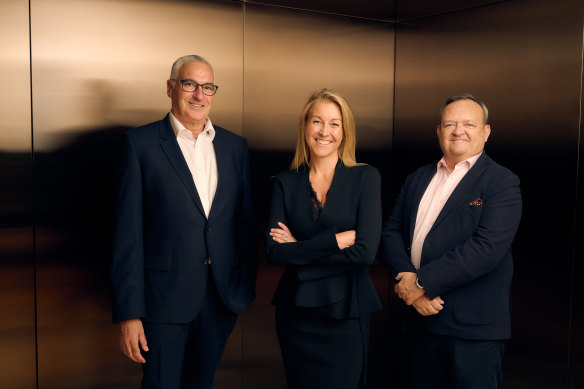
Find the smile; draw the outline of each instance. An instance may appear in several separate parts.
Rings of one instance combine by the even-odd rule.
[[[202,108],[205,106],[200,104],[189,103],[190,105],[195,107],[198,108]]]
[[[323,145],[328,145],[332,143],[333,143],[333,141],[327,140],[315,139],[316,143]]]

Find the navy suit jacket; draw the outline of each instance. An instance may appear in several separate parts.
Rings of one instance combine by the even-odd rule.
[[[324,206],[317,221],[314,217],[308,169],[283,172],[275,176],[268,225],[268,233],[271,228],[279,228],[276,222],[283,222],[298,241],[293,243],[276,243],[267,233],[266,241],[269,264],[287,266],[273,300],[274,304],[279,306],[322,307],[346,301],[347,317],[359,317],[382,307],[368,274],[369,266],[374,262],[379,243],[382,222],[381,215],[380,175],[374,167],[368,165],[348,167],[339,162]],[[356,229],[356,240],[353,246],[340,250],[335,237],[336,233]]]
[[[420,282],[430,298],[441,296],[444,301],[444,309],[436,315],[425,317],[415,314],[430,332],[438,334],[470,339],[492,340],[509,338],[511,333],[510,304],[510,290],[513,268],[511,245],[520,221],[522,204],[518,177],[507,169],[497,164],[483,153],[457,186],[444,206],[424,241],[420,267],[417,272]],[[391,216],[385,224],[382,239],[383,254],[394,274],[401,272],[416,272],[411,262],[410,252],[419,204],[425,191],[436,172],[436,163],[420,168],[408,177],[400,192]]]
[[[179,146],[167,115],[164,119],[129,131],[125,135],[124,157],[117,202],[117,210],[112,267],[113,299],[113,317],[115,322],[136,318],[154,322],[183,323],[192,320],[198,313],[206,290],[209,266],[203,262],[210,258],[214,278],[218,291],[225,305],[236,314],[242,311],[253,301],[257,261],[254,254],[253,223],[250,189],[250,174],[246,140],[216,125],[213,143],[217,161],[218,185],[207,220],[191,174]]]

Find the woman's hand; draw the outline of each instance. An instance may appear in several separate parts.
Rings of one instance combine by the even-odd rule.
[[[269,235],[273,238],[272,239],[278,243],[285,243],[296,242],[296,240],[289,230],[285,224],[278,222],[278,226],[281,228],[274,228],[270,229]]]
[[[341,250],[351,246],[355,244],[356,235],[356,231],[354,230],[350,230],[335,234],[337,242],[338,245]]]

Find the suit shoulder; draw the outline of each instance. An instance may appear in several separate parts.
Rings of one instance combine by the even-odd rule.
[[[366,164],[361,164],[363,165],[358,165],[350,167],[346,167],[344,168],[353,179],[359,179],[365,181],[380,181],[381,177],[379,171],[374,166]]]

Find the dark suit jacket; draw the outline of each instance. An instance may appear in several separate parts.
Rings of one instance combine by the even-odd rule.
[[[268,224],[268,228],[278,228],[277,222],[283,222],[290,230],[298,242],[278,244],[268,234],[266,243],[269,263],[273,265],[284,265],[286,268],[273,300],[274,304],[280,306],[321,307],[347,300],[347,315],[355,317],[377,310],[381,306],[368,274],[369,266],[374,262],[379,243],[381,228],[380,176],[375,167],[366,165],[347,168],[339,162],[324,206],[317,221],[313,216],[310,184],[307,169],[283,172],[275,176]],[[356,243],[352,246],[340,251],[334,233],[356,229]]]
[[[214,279],[221,297],[228,308],[238,314],[253,301],[256,269],[256,259],[253,253],[254,248],[248,153],[245,139],[217,126],[213,143],[217,161],[218,183],[208,220],[205,215],[191,174],[179,146],[167,115],[164,119],[127,132],[125,138],[125,150],[118,196],[112,273],[113,289],[113,316],[115,322],[135,318],[142,318],[149,321],[173,323],[187,322],[193,319],[199,311],[206,288],[209,266],[202,262],[210,258]]]
[[[430,298],[441,296],[445,302],[443,310],[438,314],[424,318],[416,315],[432,333],[470,339],[496,340],[509,338],[511,333],[510,316],[510,289],[513,267],[511,244],[520,221],[522,202],[518,178],[507,169],[497,164],[483,153],[455,189],[434,223],[423,244],[420,268],[417,272],[420,282]],[[436,164],[431,164],[417,170],[406,179],[391,215],[384,227],[382,238],[383,254],[394,273],[416,271],[411,263],[410,248],[413,237],[419,203],[436,170]]]

